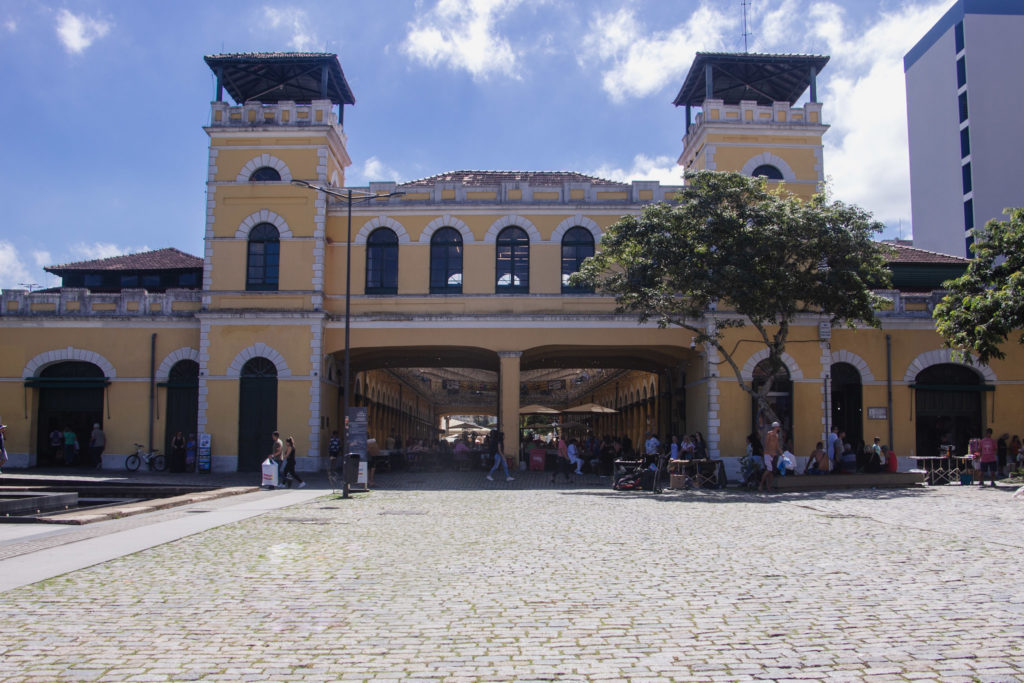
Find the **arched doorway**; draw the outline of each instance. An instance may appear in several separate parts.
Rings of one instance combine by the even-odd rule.
[[[767,396],[767,401],[772,407],[783,429],[785,442],[791,440],[793,433],[793,386],[788,368],[781,364],[775,372],[771,389]],[[760,408],[756,399],[752,399],[752,425],[762,437],[770,429],[771,421]],[[758,363],[753,372],[751,383],[755,391],[761,388],[771,375],[771,367],[768,359],[764,359]]]
[[[831,426],[836,426],[842,431],[846,433],[846,441],[856,445],[863,442],[862,378],[856,367],[848,363],[841,362],[832,364],[830,371],[831,381]]]
[[[955,446],[957,454],[966,454],[969,438],[982,436],[984,421],[982,395],[987,388],[983,383],[982,378],[975,370],[963,365],[947,363],[929,367],[919,373],[915,379],[916,447],[918,455],[925,456],[939,455],[939,446],[949,444]]]
[[[164,447],[163,453],[171,454],[171,440],[177,431],[181,431],[186,439],[196,434],[198,421],[198,404],[199,364],[192,360],[180,360],[172,366],[165,385],[167,389],[166,400],[166,414]]]
[[[262,357],[255,357],[246,362],[241,371],[240,376],[238,456],[238,472],[252,472],[259,471],[261,463],[272,450],[271,433],[277,429],[277,369],[271,361]]]
[[[39,399],[37,433],[37,462],[41,465],[64,465],[60,457],[54,458],[54,450],[50,444],[50,433],[54,430],[63,430],[68,426],[76,434],[80,448],[77,464],[84,464],[93,424],[103,425],[103,410],[104,388],[107,382],[102,370],[92,363],[81,361],[65,361],[46,366],[31,383],[40,388]]]

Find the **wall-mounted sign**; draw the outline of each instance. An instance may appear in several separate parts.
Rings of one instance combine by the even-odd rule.
[[[877,420],[884,420],[888,418],[888,411],[887,407],[869,407],[867,410],[867,415],[868,419]]]

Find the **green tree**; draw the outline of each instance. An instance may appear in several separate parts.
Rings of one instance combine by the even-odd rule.
[[[619,313],[637,313],[640,322],[655,320],[660,327],[677,326],[693,332],[696,343],[715,348],[722,362],[730,366],[741,388],[757,400],[762,412],[775,416],[767,399],[776,373],[784,366],[782,358],[794,319],[803,314],[817,314],[832,323],[854,325],[861,322],[878,326],[875,311],[884,301],[871,290],[888,286],[889,276],[883,248],[871,239],[882,227],[864,210],[817,195],[809,201],[801,201],[782,190],[770,191],[764,181],[737,174],[705,171],[687,175],[687,184],[672,204],[660,203],[646,207],[640,216],[624,216],[602,238],[600,251],[574,275],[574,283],[594,287],[597,292],[615,295]],[[726,348],[725,330],[750,326],[756,331],[756,341],[768,350],[769,379],[757,387],[743,380],[737,347]]]
[[[934,311],[938,331],[945,339],[946,345],[956,351],[962,359],[967,360],[974,354],[982,364],[988,364],[991,359],[1004,359],[1005,353],[1000,347],[1014,331],[1024,329],[1024,208],[1006,209],[1009,221],[990,220],[982,230],[974,230],[973,256],[964,275],[947,283],[948,293]],[[1024,344],[1024,333],[1017,342]]]

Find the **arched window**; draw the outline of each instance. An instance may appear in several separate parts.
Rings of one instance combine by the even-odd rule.
[[[280,173],[275,168],[266,166],[256,169],[250,176],[248,181],[253,182],[281,181]]]
[[[782,173],[776,166],[769,164],[763,164],[755,168],[752,173],[752,177],[763,177],[769,180],[783,180],[784,178]]]
[[[246,285],[246,291],[277,291],[279,282],[280,242],[278,229],[271,223],[260,223],[251,229],[248,239],[248,251]]]
[[[463,242],[461,234],[452,227],[444,227],[432,233],[430,247],[430,293],[457,294],[462,292],[463,264]]]
[[[502,293],[509,292],[529,292],[529,238],[525,230],[516,226],[510,226],[503,229],[498,235],[496,243],[496,292]]]
[[[561,284],[563,293],[588,293],[594,290],[588,287],[574,287],[569,284],[569,278],[573,273],[578,272],[584,260],[594,255],[595,251],[594,239],[592,233],[585,228],[577,226],[568,230],[562,238],[561,257]]]
[[[367,239],[366,264],[366,276],[365,293],[370,294],[397,294],[398,256],[398,238],[394,231],[388,228],[378,228],[371,233]]]

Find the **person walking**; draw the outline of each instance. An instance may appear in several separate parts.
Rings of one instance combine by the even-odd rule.
[[[90,438],[90,463],[97,469],[102,469],[102,455],[105,449],[106,441],[105,434],[99,423],[94,423]]]
[[[273,445],[272,446],[272,453],[268,456],[271,461],[277,465],[278,469],[278,481],[277,488],[284,488],[283,480],[283,467],[284,463],[283,454],[284,444],[278,431],[274,431],[272,434]]]
[[[283,475],[287,488],[291,488],[293,480],[299,481],[298,488],[302,488],[307,485],[295,471],[296,463],[296,452],[293,437],[290,436],[285,440],[283,452],[284,462]]]
[[[499,431],[492,431],[490,435],[489,448],[493,462],[493,466],[485,479],[493,481],[493,475],[500,467],[504,469],[505,476],[508,483],[515,480],[510,474],[504,452],[504,433]]]
[[[64,464],[67,466],[71,466],[75,461],[77,438],[75,433],[70,426],[66,426],[63,433],[64,446],[64,450],[63,454],[64,458]]]

